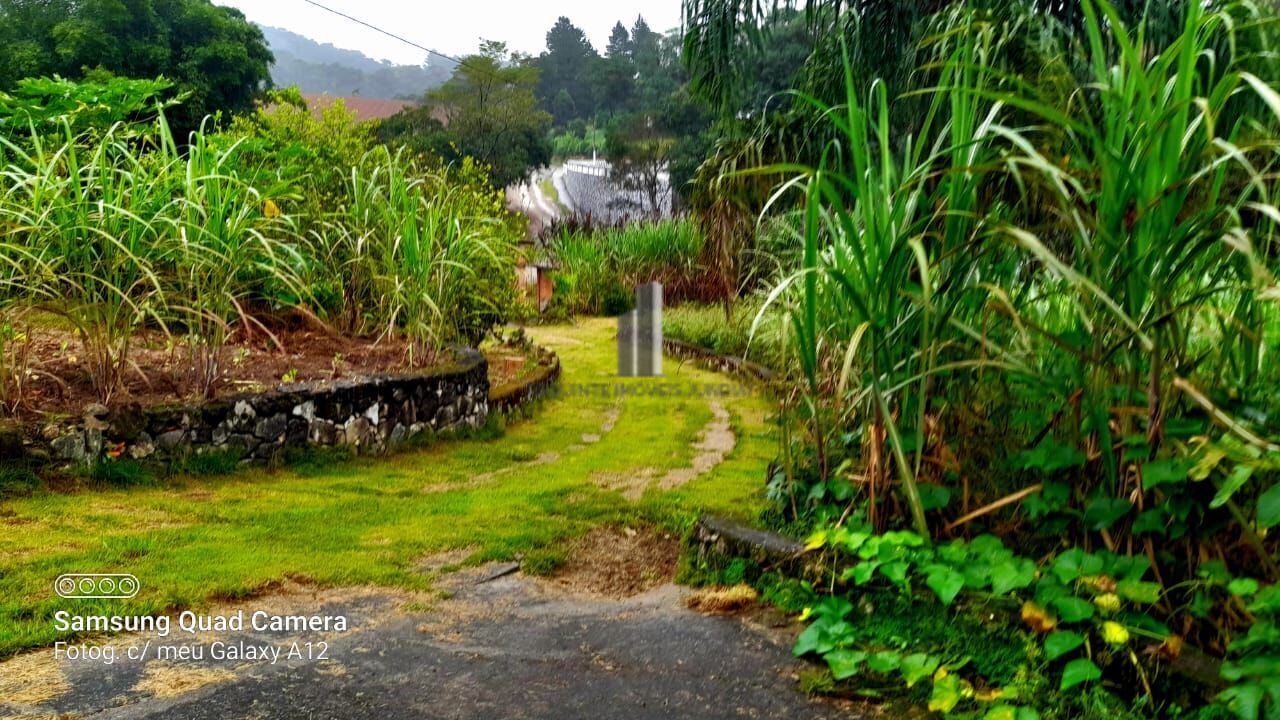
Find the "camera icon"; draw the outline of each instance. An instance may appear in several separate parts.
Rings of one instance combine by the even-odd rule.
[[[128,599],[137,595],[140,585],[136,577],[130,574],[64,574],[55,579],[54,590],[57,595],[66,599]]]

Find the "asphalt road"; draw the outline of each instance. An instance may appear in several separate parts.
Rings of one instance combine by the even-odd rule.
[[[293,633],[215,632],[167,643],[203,648],[202,660],[160,660],[154,639],[146,661],[119,659],[111,666],[89,661],[55,663],[64,680],[46,701],[23,705],[0,702],[0,717],[62,716],[111,719],[180,719],[275,718],[395,720],[401,718],[839,718],[866,717],[860,709],[807,698],[796,689],[796,673],[804,666],[789,656],[789,636],[736,618],[706,616],[684,608],[683,589],[668,585],[625,600],[608,600],[573,594],[516,573],[483,582],[490,569],[460,572],[450,582],[454,596],[427,606],[404,595],[378,590],[312,592],[304,589],[215,611],[224,615],[234,610],[343,615],[351,625],[346,632]],[[211,648],[220,642],[222,650],[271,646],[288,648],[323,643],[325,659],[212,659]],[[112,641],[121,656],[151,637],[141,635]],[[49,679],[36,669],[32,680]]]

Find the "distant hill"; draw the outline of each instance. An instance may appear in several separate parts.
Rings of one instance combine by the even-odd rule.
[[[338,48],[330,44],[323,44],[284,29],[263,26],[262,30],[276,59],[271,69],[273,82],[278,87],[298,86],[303,93],[374,98],[420,99],[425,92],[446,82],[452,74],[452,66],[442,59],[438,65],[416,66],[398,65],[378,61],[357,51]]]

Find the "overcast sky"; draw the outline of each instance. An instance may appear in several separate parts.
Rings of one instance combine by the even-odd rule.
[[[505,41],[512,49],[537,55],[545,46],[545,34],[562,14],[584,30],[597,50],[602,50],[614,24],[620,19],[629,29],[638,15],[643,15],[653,30],[663,32],[680,26],[680,0],[445,0],[409,1],[401,0],[317,0],[327,6],[387,30],[416,43],[456,57],[476,52],[481,38]],[[422,64],[425,53],[299,0],[213,0],[218,4],[239,7],[251,22],[283,28],[324,43],[360,51],[369,56],[402,64]]]

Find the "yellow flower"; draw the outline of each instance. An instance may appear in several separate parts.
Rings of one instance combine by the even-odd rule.
[[[263,213],[266,218],[275,218],[281,216],[281,211],[272,199],[267,199],[264,204],[264,208]]]
[[[1116,622],[1108,621],[1103,623],[1102,630],[1102,638],[1109,644],[1116,646],[1122,646],[1128,643],[1130,636],[1128,630],[1123,626]]]
[[[1113,593],[1106,593],[1095,598],[1094,603],[1103,613],[1112,614],[1119,611],[1121,605],[1121,601],[1119,597]]]

